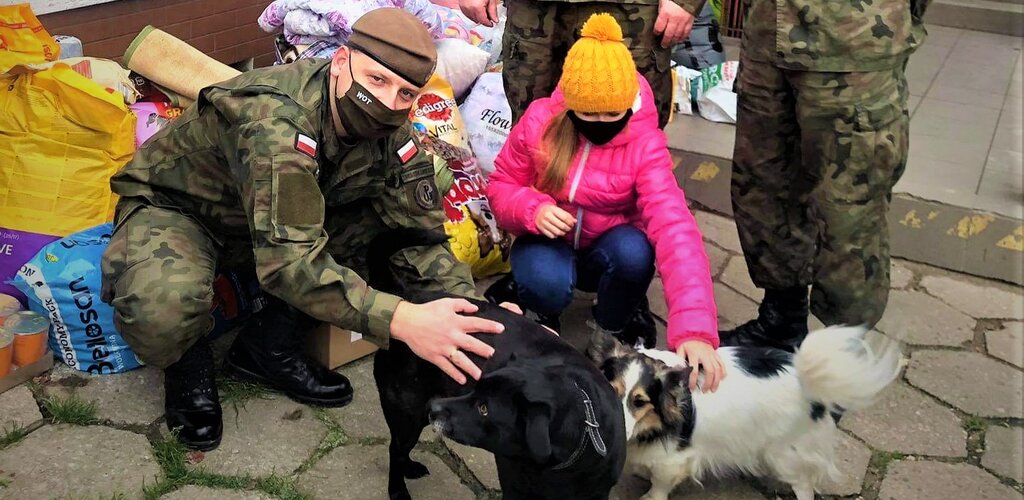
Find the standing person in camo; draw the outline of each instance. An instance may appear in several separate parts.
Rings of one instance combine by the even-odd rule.
[[[566,57],[558,87],[552,96],[535,100],[513,128],[489,179],[487,194],[497,221],[518,236],[511,249],[511,264],[517,287],[518,303],[538,314],[542,322],[557,329],[558,315],[572,302],[574,288],[598,292],[592,327],[621,338],[635,308],[645,296],[657,264],[664,282],[668,309],[668,345],[695,368],[690,384],[694,388],[699,370],[705,374],[704,390],[715,390],[725,371],[718,354],[717,316],[708,261],[699,230],[672,171],[672,163],[664,133],[658,129],[653,93],[645,78],[637,72],[619,26],[610,14],[595,14],[583,26],[580,37]]]
[[[885,310],[889,291],[890,261],[886,217],[893,187],[906,168],[909,120],[905,69],[909,56],[926,38],[922,18],[929,0],[825,2],[809,0],[751,0],[743,31],[741,64],[737,81],[738,109],[732,177],[732,203],[743,251],[753,283],[766,291],[757,318],[721,335],[723,345],[771,346],[793,351],[808,333],[807,323],[810,310],[826,325],[853,324],[875,325]]]
[[[431,37],[417,18],[401,9],[369,11],[355,23],[347,46],[339,49],[331,60],[309,60],[252,71],[202,90],[196,104],[148,141],[111,181],[112,190],[120,196],[113,235],[103,258],[103,300],[113,305],[117,329],[144,362],[164,369],[166,423],[187,446],[205,451],[219,446],[222,434],[221,408],[214,379],[214,360],[208,340],[214,271],[221,265],[252,266],[270,303],[239,334],[225,360],[231,374],[268,384],[300,402],[341,407],[352,400],[353,390],[347,379],[303,355],[304,336],[319,320],[361,333],[384,349],[396,339],[461,383],[481,372],[462,350],[489,358],[494,349],[468,334],[474,332],[500,333],[503,325],[459,314],[477,310],[468,300],[444,299],[416,305],[370,288],[364,280],[368,242],[391,227],[419,227],[442,231],[445,218],[432,164],[412,138],[407,116],[415,99],[434,71],[437,56]],[[422,289],[477,296],[468,268],[455,260],[446,244],[402,250],[392,261],[403,282]]]
[[[671,48],[688,37],[695,17],[701,10],[705,0],[505,0],[507,16],[503,38],[502,54],[504,85],[515,123],[519,120],[532,101],[552,94],[559,80],[563,62],[570,48],[577,39],[581,24],[596,12],[609,13],[624,29],[625,41],[635,63],[652,88],[658,116],[658,127],[663,128],[668,122],[672,106]],[[492,27],[498,20],[497,7],[499,0],[458,0],[462,12],[473,21]]]

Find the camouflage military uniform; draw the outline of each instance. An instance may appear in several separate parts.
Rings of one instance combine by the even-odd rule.
[[[906,166],[908,143],[907,85],[904,70],[908,56],[924,41],[925,33],[921,20],[927,0],[824,2],[808,0],[748,0],[739,78],[736,85],[739,99],[732,185],[732,201],[744,253],[754,284],[775,290],[812,284],[811,311],[826,324],[875,324],[885,309],[889,286],[889,254],[886,216],[892,189]]]
[[[305,60],[288,65],[252,71],[204,90],[196,104],[150,140],[111,181],[112,189],[121,196],[115,221],[115,232],[103,260],[104,300],[114,305],[117,328],[144,361],[162,368],[174,362],[210,328],[211,283],[217,266],[227,263],[254,265],[263,290],[314,318],[366,334],[369,339],[386,348],[397,297],[370,289],[363,280],[366,243],[386,227],[415,226],[443,230],[444,215],[431,161],[421,152],[401,158],[412,138],[408,124],[385,139],[347,143],[337,137],[328,106],[329,61]],[[429,289],[442,289],[462,295],[476,296],[468,268],[456,262],[446,244],[430,248],[408,249],[394,258],[405,279]]]
[[[530,103],[535,99],[549,96],[554,90],[561,76],[561,66],[569,50],[578,38],[580,28],[592,14],[606,12],[614,16],[620,25],[639,72],[645,76],[652,87],[659,113],[659,126],[663,128],[668,121],[672,102],[671,49],[661,48],[661,37],[654,34],[654,24],[658,14],[658,0],[610,0],[606,1],[570,0],[506,0],[507,14],[502,51],[504,89],[513,114],[513,121],[518,121]],[[701,11],[704,0],[673,0],[693,15]]]

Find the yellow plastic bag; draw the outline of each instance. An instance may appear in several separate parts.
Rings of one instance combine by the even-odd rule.
[[[454,99],[452,89],[445,80],[435,74],[420,94],[410,113],[414,131],[426,151],[434,157],[436,178],[440,186],[450,186],[444,197],[443,204],[448,220],[444,225],[453,253],[456,258],[470,266],[473,276],[479,278],[510,271],[509,255],[512,239],[508,233],[498,228],[485,194],[486,181],[473,154],[466,129]]]
[[[33,13],[28,3],[0,7],[0,73],[6,72],[16,65],[28,63],[35,63],[58,60],[60,52],[60,46],[48,33]]]
[[[128,109],[119,93],[111,93],[66,65],[59,63],[39,72],[20,65],[0,77],[0,228],[56,236],[64,236],[111,220],[116,200],[109,187],[109,177],[130,159],[134,151],[135,116]]]

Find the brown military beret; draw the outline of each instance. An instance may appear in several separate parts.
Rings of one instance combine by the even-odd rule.
[[[349,46],[366,54],[404,79],[417,86],[423,87],[434,72],[437,56],[435,45],[429,33],[421,21],[414,15],[404,10],[396,8],[380,8],[366,13],[355,22],[352,27],[353,32],[348,41]]]

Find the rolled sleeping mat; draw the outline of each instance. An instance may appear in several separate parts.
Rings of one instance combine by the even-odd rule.
[[[181,40],[153,26],[146,26],[130,44],[124,55],[124,63],[127,68],[149,79],[160,86],[192,101],[196,100],[201,89],[237,76],[240,72],[208,56]]]

